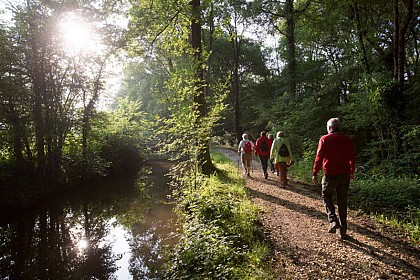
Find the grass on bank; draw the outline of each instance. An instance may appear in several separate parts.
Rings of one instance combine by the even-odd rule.
[[[355,209],[359,209],[367,213],[374,215],[377,220],[403,230],[411,239],[415,244],[420,244],[420,177],[402,177],[396,178],[381,176],[375,176],[373,177],[358,179],[353,182],[351,187],[349,201],[351,206]]]
[[[179,221],[182,231],[181,238],[171,254],[165,273],[165,279],[246,279],[272,279],[273,273],[270,273],[268,265],[271,252],[268,245],[264,243],[258,224],[258,209],[251,203],[248,193],[244,186],[244,181],[235,164],[223,155],[217,152],[212,152],[212,160],[219,171],[209,178],[203,177],[199,186],[192,190],[186,190],[179,204]]]
[[[396,177],[372,174],[366,174],[356,171],[355,176],[356,179],[350,184],[349,203],[349,208],[369,214],[382,222],[403,230],[411,239],[413,243],[420,244],[420,177],[416,176],[406,176]],[[290,169],[289,173],[299,180],[307,183],[311,183],[311,174],[313,163],[313,158],[309,157],[299,161]]]

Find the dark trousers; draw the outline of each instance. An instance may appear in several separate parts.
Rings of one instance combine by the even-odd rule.
[[[347,200],[349,188],[350,178],[349,174],[343,174],[341,175],[327,175],[322,178],[322,196],[325,208],[326,213],[328,217],[328,222],[338,222],[337,217],[335,213],[335,209],[333,199],[335,193],[337,197],[337,203],[339,218],[339,222],[341,226],[342,230],[347,231]]]
[[[268,155],[266,156],[259,155],[260,160],[264,175],[267,174],[267,170],[269,157]]]
[[[270,166],[271,172],[275,172],[275,167],[273,162],[270,158]]]

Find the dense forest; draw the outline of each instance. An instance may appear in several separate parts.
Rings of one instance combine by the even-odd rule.
[[[297,154],[301,172],[307,172],[313,158],[316,141],[325,131],[325,121],[336,115],[342,120],[345,132],[356,142],[358,171],[363,176],[409,177],[418,186],[420,133],[419,61],[419,2],[411,0],[377,1],[338,1],[334,0],[306,1],[55,1],[31,0],[18,2],[4,1],[0,36],[3,42],[1,49],[0,166],[3,194],[22,196],[21,191],[38,193],[71,186],[87,179],[135,167],[146,157],[142,143],[159,138],[163,150],[173,152],[174,158],[181,159],[179,169],[182,174],[211,173],[213,169],[209,152],[209,143],[235,145],[245,131],[255,139],[261,130],[273,131],[284,130]],[[105,105],[106,98],[113,99]],[[31,189],[25,188],[30,181]]]
[[[302,166],[311,164],[317,139],[325,132],[325,121],[334,116],[341,117],[345,131],[355,140],[359,167],[365,176],[410,176],[415,182],[419,171],[420,122],[419,105],[419,2],[411,0],[397,1],[292,1],[97,1],[4,1],[0,36],[3,42],[1,49],[0,168],[3,192],[17,195],[27,182],[35,183],[30,191],[39,192],[77,183],[84,179],[103,175],[136,166],[145,155],[140,145],[152,138],[161,139],[163,149],[173,151],[176,158],[184,160],[182,170],[208,173],[213,170],[209,154],[209,141],[220,144],[235,145],[245,131],[255,139],[261,130],[286,132]],[[103,107],[106,97],[114,99]]]
[[[271,1],[56,1],[30,0],[26,1],[3,1],[1,31],[1,126],[0,169],[4,182],[21,177],[20,182],[35,182],[34,190],[75,183],[84,178],[107,174],[130,165],[135,166],[143,157],[140,145],[152,137],[162,140],[164,149],[174,151],[175,157],[184,159],[185,168],[208,173],[212,170],[208,147],[210,139],[219,144],[235,145],[245,131],[255,139],[261,130],[273,131],[284,130],[301,162],[311,162],[317,139],[324,133],[326,120],[333,116],[341,117],[346,133],[356,142],[359,170],[368,175],[416,177],[419,173],[419,55],[419,2],[412,0],[376,1],[297,0]],[[106,97],[114,99],[106,106],[102,106]]]

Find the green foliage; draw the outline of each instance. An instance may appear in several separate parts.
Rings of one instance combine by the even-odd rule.
[[[401,211],[410,206],[419,207],[420,205],[420,178],[412,177],[404,177],[398,178],[378,176],[372,176],[360,180],[356,180],[352,183],[351,192],[351,200],[354,207],[364,209],[370,212],[383,211]]]
[[[117,138],[116,136],[110,136],[101,150],[101,156],[105,161],[109,162],[110,168],[110,173],[118,173],[134,171],[138,169],[144,159],[144,154],[141,153],[141,148],[136,140],[124,137]]]
[[[117,97],[123,99],[127,98],[132,101],[140,102],[140,109],[145,112],[147,112],[149,116],[160,115],[164,116],[167,110],[163,103],[159,100],[162,90],[164,81],[168,78],[167,72],[163,65],[158,61],[151,59],[146,59],[146,61],[132,61],[124,64],[124,67],[122,81]]]
[[[235,166],[220,154],[212,153],[213,159],[219,169],[218,175],[214,175],[209,178],[202,178],[200,185],[195,188],[182,189],[178,209],[180,217],[182,233],[180,240],[171,254],[164,279],[271,279],[270,274],[265,266],[270,252],[266,244],[262,243],[257,224],[258,218],[258,211],[252,204],[244,187],[240,175]]]
[[[0,150],[14,165],[16,176],[27,176],[36,175],[37,180],[53,185],[77,180],[76,178],[104,175],[108,162],[101,157],[97,146],[88,147],[89,143],[94,143],[90,134],[93,120],[100,95],[105,91],[106,65],[115,49],[119,34],[118,28],[109,21],[110,10],[107,1],[77,1],[73,3],[57,3],[35,0],[33,1],[20,1],[3,5],[11,16],[11,21],[2,21],[0,28],[0,36],[4,44],[0,51],[0,121],[2,128]],[[73,51],[65,41],[62,26],[65,19],[73,17],[88,23],[90,29],[96,35],[90,37],[95,44],[101,45],[101,50],[88,48]],[[71,38],[79,43],[88,44],[88,42],[81,42],[82,38]]]
[[[108,175],[107,169],[110,167],[110,163],[101,157],[100,156],[97,151],[90,151],[88,156],[86,160],[80,156],[76,155],[70,155],[64,158],[61,166],[62,170],[61,178],[61,182],[70,185],[77,185],[92,179],[102,177]]]
[[[145,114],[140,110],[141,104],[139,101],[131,101],[127,98],[117,100],[117,107],[110,113],[106,114],[104,119],[98,119],[93,128],[92,142],[90,146],[92,150],[96,150],[100,154],[101,158],[108,162],[112,173],[126,171],[132,171],[137,170],[141,162],[145,159],[146,155],[144,149],[141,145],[148,135],[145,131],[149,124],[145,118]]]
[[[385,214],[381,214],[376,216],[378,220],[386,224],[392,225],[394,227],[401,229],[406,232],[415,243],[420,244],[420,208],[416,207],[408,207],[403,215],[399,214],[389,213]]]
[[[396,113],[386,104],[393,101],[388,101],[393,82],[379,74],[375,79],[367,79],[363,85],[364,89],[349,95],[349,102],[340,108],[341,113],[345,119],[345,126],[353,136],[357,149],[359,161],[364,162],[364,166],[371,169],[372,172],[384,175],[388,174],[392,176],[400,174],[419,174],[419,167],[416,163],[419,158],[419,152],[416,148],[420,144],[418,134],[419,126],[408,122],[404,124],[396,118]],[[360,114],[354,112],[364,112]]]
[[[296,79],[298,87],[296,92],[289,92],[287,66],[268,82],[277,89],[268,99],[261,92],[262,100],[254,97],[252,105],[258,112],[257,119],[243,124],[246,128],[257,124],[260,130],[266,124],[266,130],[285,131],[298,158],[306,158],[305,140],[309,139],[314,144],[325,131],[325,122],[332,117],[338,117],[342,120],[343,130],[355,141],[358,162],[362,162],[365,167],[383,175],[419,174],[418,159],[418,150],[411,148],[418,145],[418,133],[419,115],[414,113],[413,108],[417,108],[418,100],[413,93],[418,89],[418,71],[407,70],[408,80],[404,87],[402,101],[397,100],[396,87],[392,71],[392,24],[393,13],[392,6],[378,1],[347,1],[324,0],[315,2],[294,1],[294,11],[298,14],[294,19],[296,24],[294,28],[296,42],[290,42],[288,37],[280,35],[277,54],[287,62],[288,56],[288,44],[293,43],[296,48],[297,72]],[[270,13],[265,14],[266,17],[277,17],[278,23],[274,28],[284,31],[287,26],[285,20],[289,15],[283,9],[285,4],[269,1],[260,3],[267,10],[279,10],[283,12],[275,16]],[[410,51],[416,43],[414,38],[407,36],[407,62],[413,63],[413,56]],[[405,104],[400,112],[395,111],[397,102]],[[407,66],[410,70],[415,65]],[[419,70],[417,61],[415,69]],[[300,168],[298,163],[294,168]]]
[[[399,178],[378,176],[367,176],[362,174],[357,177],[363,177],[354,181],[351,186],[350,191],[349,203],[352,208],[358,209],[364,212],[371,213],[375,215],[382,221],[404,229],[411,237],[414,242],[420,242],[420,236],[419,228],[420,224],[420,178],[416,177],[403,177]]]
[[[295,164],[289,169],[289,174],[294,177],[299,179],[299,180],[309,184],[312,183],[312,174],[313,164],[315,156],[316,151],[317,150],[313,148],[317,146],[316,145],[313,141],[307,140],[304,143],[305,151],[302,158],[298,159],[297,160]]]
[[[64,157],[62,167],[64,179],[68,182],[78,183],[82,180],[124,172],[133,172],[137,170],[146,156],[145,150],[141,145],[148,134],[145,132],[148,126],[148,122],[145,119],[144,113],[140,110],[141,104],[137,101],[130,101],[126,98],[117,100],[113,111],[97,113],[91,117],[90,132],[87,141],[88,143],[87,156],[85,160],[82,156],[82,137],[78,130],[73,130],[67,135],[65,144],[63,148]]]
[[[201,27],[201,12],[203,8],[199,1],[170,3],[166,1],[142,1],[133,4],[129,12],[131,17],[129,27],[134,36],[133,45],[129,44],[129,49],[135,53],[149,51],[154,54],[145,61],[152,66],[161,65],[161,67],[148,67],[157,70],[153,75],[160,78],[145,91],[152,91],[157,98],[157,105],[165,109],[157,114],[154,128],[157,136],[167,145],[163,148],[171,152],[175,160],[182,160],[176,169],[181,178],[185,175],[197,174],[202,171],[209,173],[212,168],[211,161],[208,150],[208,144],[213,128],[220,118],[220,112],[224,109],[223,101],[226,90],[223,80],[218,77],[210,81],[205,79],[205,71],[210,55],[202,48]],[[199,32],[193,32],[193,25]]]

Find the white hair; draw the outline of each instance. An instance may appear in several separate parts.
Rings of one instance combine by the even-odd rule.
[[[327,126],[332,127],[330,128],[334,131],[339,131],[341,128],[340,120],[337,118],[332,118],[328,120],[327,125]]]

